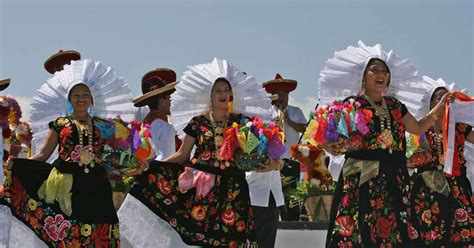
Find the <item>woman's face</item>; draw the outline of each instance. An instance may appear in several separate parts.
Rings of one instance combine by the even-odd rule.
[[[89,89],[86,85],[82,84],[78,84],[78,85],[73,87],[71,90],[70,94],[69,99],[75,112],[87,112],[88,108],[92,105],[92,96]]]
[[[365,91],[368,93],[378,93],[383,94],[388,87],[389,77],[390,79],[390,74],[387,67],[382,61],[378,60],[374,60],[369,63],[365,77]]]
[[[232,93],[231,89],[227,83],[222,81],[217,81],[215,84],[211,93],[211,103],[214,108],[227,108],[232,95]]]
[[[448,91],[447,90],[443,88],[438,88],[440,89],[436,89],[431,99],[430,108],[431,109],[436,106],[436,105]]]

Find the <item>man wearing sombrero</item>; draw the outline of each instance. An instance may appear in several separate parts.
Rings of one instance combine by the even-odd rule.
[[[285,167],[281,170],[281,174],[286,177],[293,177],[295,180],[291,184],[284,187],[283,191],[289,190],[292,188],[296,188],[296,183],[300,178],[300,167],[299,162],[291,159],[290,151],[291,145],[298,143],[300,134],[305,131],[307,121],[301,109],[295,106],[288,105],[289,93],[296,89],[297,85],[297,80],[286,79],[282,78],[280,74],[277,73],[274,80],[270,80],[263,83],[266,90],[270,93],[278,96],[277,100],[273,102],[273,118],[281,127],[284,130],[285,134],[287,152],[282,157],[285,162]],[[291,221],[299,221],[299,208],[297,207],[289,208],[289,202],[286,202],[286,206],[280,207],[280,215],[282,220]]]
[[[168,123],[168,116],[170,113],[171,100],[170,95],[175,91],[176,81],[176,74],[173,70],[165,68],[157,68],[146,73],[142,78],[142,89],[143,95],[133,100],[134,106],[139,107],[148,106],[150,111],[146,116],[143,121],[144,124],[149,124],[152,143],[152,145],[158,160],[163,160],[176,151],[179,146],[180,141],[176,137],[176,132],[171,124]]]

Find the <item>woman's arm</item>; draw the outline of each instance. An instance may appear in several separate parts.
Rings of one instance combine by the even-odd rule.
[[[58,143],[59,138],[57,132],[52,129],[50,129],[46,140],[44,145],[40,152],[30,157],[31,160],[44,161],[46,161],[51,155],[54,151]]]
[[[418,121],[409,113],[407,113],[403,118],[403,123],[406,127],[406,131],[412,134],[419,135],[420,135],[427,131],[434,123],[436,118],[439,118],[434,114],[429,114],[419,121]]]
[[[191,153],[192,150],[195,143],[195,138],[189,135],[186,135],[178,151],[170,156],[164,160],[163,159],[164,162],[183,163],[189,160]]]
[[[420,135],[427,131],[434,123],[438,118],[442,118],[442,108],[445,103],[447,98],[452,95],[450,93],[446,93],[442,98],[430,112],[422,119],[418,121],[409,113],[405,114],[403,118],[403,122],[408,132],[416,135]]]

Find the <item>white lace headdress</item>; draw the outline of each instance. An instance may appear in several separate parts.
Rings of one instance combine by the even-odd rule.
[[[171,121],[180,138],[184,137],[183,129],[189,122],[193,116],[204,114],[210,110],[210,100],[211,90],[215,80],[220,77],[226,78],[231,83],[233,95],[232,113],[240,113],[247,116],[257,116],[265,120],[270,120],[271,116],[271,103],[270,96],[261,85],[254,78],[239,70],[226,60],[214,58],[213,62],[206,64],[200,64],[188,67],[189,70],[184,73],[176,87],[176,91],[171,96]]]
[[[388,52],[383,50],[381,45],[367,46],[360,40],[357,47],[349,46],[344,50],[335,52],[334,57],[327,60],[325,67],[321,70],[318,82],[318,95],[320,104],[330,104],[335,100],[343,99],[350,96],[356,96],[360,94],[362,90],[362,83],[363,75],[368,63],[371,59],[376,58],[383,60],[389,68],[390,72],[390,86],[387,95],[395,97],[406,105],[410,112],[418,112],[422,107],[420,103],[425,91],[419,87],[421,79],[415,66],[407,59],[399,57],[392,49]],[[331,171],[334,178],[338,178],[338,173],[344,162],[344,158],[331,156]]]
[[[349,46],[344,50],[335,52],[334,57],[327,60],[325,68],[320,73],[320,77],[318,81],[318,95],[321,104],[329,104],[336,100],[345,98],[349,96],[359,95],[361,92],[363,74],[368,62],[373,58],[377,58],[382,60],[386,63],[390,70],[390,85],[387,94],[395,97],[404,103],[411,112],[416,112],[420,106],[419,102],[424,94],[424,90],[419,88],[416,83],[421,81],[421,77],[419,76],[416,68],[408,59],[402,58],[396,54],[391,50],[387,52],[383,50],[381,45],[367,46],[360,40],[357,47]]]
[[[57,72],[41,86],[33,100],[29,117],[33,134],[32,146],[34,150],[38,151],[42,146],[46,139],[49,130],[48,123],[56,118],[67,115],[67,104],[69,91],[76,85],[81,83],[88,86],[91,92],[93,99],[95,116],[103,118],[111,118],[119,115],[126,121],[132,121],[134,116],[131,91],[123,79],[110,67],[106,66],[100,62],[85,59],[83,60],[71,61],[71,65],[65,65],[63,70]]]

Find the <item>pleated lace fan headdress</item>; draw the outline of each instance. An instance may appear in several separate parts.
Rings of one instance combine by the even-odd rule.
[[[132,95],[127,83],[110,67],[106,66],[100,62],[85,59],[73,61],[68,65],[64,65],[64,69],[57,72],[41,86],[33,100],[31,107],[30,118],[33,135],[32,145],[37,152],[42,146],[46,139],[48,131],[48,123],[61,116],[67,116],[67,104],[69,91],[76,85],[82,83],[88,86],[92,94],[93,100],[93,105],[95,116],[103,118],[111,118],[120,115],[125,121],[129,121],[133,120],[134,114],[132,103]]]
[[[386,63],[390,70],[390,86],[387,95],[394,96],[405,104],[410,111],[417,111],[421,107],[419,103],[425,92],[416,85],[421,79],[414,65],[407,59],[400,57],[391,50],[389,52],[385,52],[380,44],[372,46],[367,46],[360,40],[357,47],[349,46],[344,50],[335,52],[334,57],[327,60],[325,68],[320,73],[320,77],[318,81],[318,95],[321,104],[329,104],[336,100],[360,94],[362,89],[362,79],[364,71],[370,59],[375,58],[381,59]]]
[[[270,96],[261,85],[254,78],[239,70],[235,66],[231,65],[228,61],[215,58],[212,62],[207,64],[200,64],[188,67],[188,71],[185,72],[176,86],[176,90],[171,96],[171,121],[177,131],[180,138],[184,137],[183,129],[192,118],[194,116],[208,113],[211,107],[210,102],[211,90],[215,80],[220,77],[224,77],[231,83],[233,95],[232,108],[232,113],[240,113],[246,116],[257,116],[264,120],[270,120],[271,116],[271,103]]]

